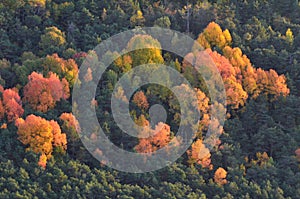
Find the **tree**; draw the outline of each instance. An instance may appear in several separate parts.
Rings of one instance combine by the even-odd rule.
[[[227,104],[232,106],[232,108],[236,109],[244,105],[248,97],[248,95],[242,86],[242,76],[241,71],[238,67],[234,67],[227,58],[216,52],[209,49],[204,50],[209,56],[212,60],[214,65],[218,68],[223,80],[226,91],[227,99]],[[207,64],[209,67],[210,61],[203,63],[203,60],[207,58],[205,58],[203,52],[198,52],[194,53],[190,53],[186,55],[183,62],[184,72],[188,71],[189,67],[191,63],[187,62],[194,62],[195,66],[202,66],[202,64]],[[197,77],[192,73],[193,77],[189,77],[189,79],[195,80]]]
[[[123,56],[116,55],[117,58],[115,59],[114,63],[116,66],[118,70],[117,70],[120,74],[130,71],[132,67],[132,60],[131,56],[127,55],[123,55]]]
[[[64,60],[64,59],[59,57],[56,53],[52,55],[47,55],[42,64],[43,66],[43,72],[44,76],[48,75],[50,71],[51,72],[56,73],[60,78],[61,79],[65,78],[68,81],[69,85],[73,86],[73,84],[74,84],[78,74],[78,67],[76,63],[73,59]]]
[[[65,128],[66,132],[68,130],[75,131],[77,135],[80,131],[80,128],[79,123],[75,117],[72,113],[64,113],[59,117],[63,122],[63,126],[61,127]]]
[[[223,79],[226,91],[227,99],[227,103],[228,105],[232,105],[232,108],[239,108],[239,106],[244,106],[245,103],[248,97],[248,95],[242,86],[242,77],[240,68],[236,67],[233,66],[227,58],[214,51],[213,53],[210,49],[206,49],[206,51],[210,56],[213,59],[214,63],[219,70]]]
[[[5,91],[1,85],[0,92],[2,92],[2,102],[0,98],[0,119],[3,119],[6,115],[7,122],[12,122],[23,115],[24,111],[22,107],[22,102],[20,97],[16,89],[5,89]]]
[[[143,91],[139,91],[135,93],[132,100],[134,104],[135,104],[140,108],[145,110],[149,108],[149,104],[147,100],[147,97],[145,95]]]
[[[18,9],[23,6],[24,6],[25,3],[24,0],[4,0],[0,3],[0,7],[5,6],[5,7],[11,9],[9,10],[14,11]]]
[[[300,148],[296,149],[298,150],[295,150],[296,157],[299,162],[300,162]]]
[[[127,45],[127,50],[132,52],[129,53],[130,57],[131,55],[132,63],[133,67],[138,66],[144,64],[154,63],[161,64],[164,62],[162,55],[160,42],[149,35],[143,35],[139,34],[134,36],[130,39],[130,40]]]
[[[252,67],[251,63],[249,59],[246,55],[244,55],[241,49],[237,47],[233,48],[229,46],[225,46],[223,49],[223,55],[229,60],[232,65],[232,66],[240,68],[240,69],[242,73],[245,71],[246,67]]]
[[[58,123],[52,120],[48,121],[45,119],[38,116],[32,115],[28,115],[25,120],[21,118],[17,119],[15,123],[18,129],[17,134],[18,134],[18,138],[23,144],[27,146],[27,150],[41,155],[40,158],[39,165],[45,167],[46,159],[45,161],[45,157],[48,161],[52,156],[53,148],[58,148],[62,151],[66,150],[67,145],[66,134],[62,133]]]
[[[215,171],[214,178],[215,183],[222,185],[226,184],[227,182],[226,178],[227,174],[227,171],[221,167],[219,168]]]
[[[131,24],[133,27],[136,26],[142,26],[145,21],[145,17],[144,19],[142,11],[138,10],[130,19]]]
[[[67,135],[68,148],[68,152],[71,152],[71,154],[75,155],[77,151],[78,153],[78,148],[80,141],[79,135],[80,131],[80,128],[79,123],[75,117],[72,113],[64,113],[58,118],[63,122],[61,126],[62,131]]]
[[[238,83],[234,77],[232,77],[224,80],[225,87],[226,91],[227,99],[227,103],[228,105],[232,105],[232,108],[235,109],[239,108],[240,106],[244,106],[246,101],[248,97],[248,95],[243,89],[242,85],[239,82]]]
[[[56,52],[60,52],[60,48],[64,46],[66,42],[65,35],[63,32],[56,27],[54,26],[50,27],[45,28],[45,32],[42,36],[41,34],[41,39],[39,45],[42,50],[43,54],[51,54]]]
[[[72,21],[73,14],[74,10],[75,7],[74,2],[61,2],[63,3],[55,4],[57,3],[52,3],[53,15],[53,19],[54,17],[55,21],[60,21],[60,24],[64,26],[65,27],[67,27],[71,20]]]
[[[197,102],[198,100],[197,108],[201,115],[200,121],[199,122],[199,126],[197,134],[197,137],[201,139],[203,135],[203,131],[207,130],[207,128],[209,124],[209,120],[210,118],[209,113],[210,107],[209,102],[209,98],[205,95],[204,91],[203,93],[200,89],[195,88],[195,91],[197,95]]]
[[[69,89],[68,83],[64,78],[61,82],[58,77],[58,76],[50,72],[48,78],[44,78],[42,74],[39,74],[35,72],[32,73],[32,74],[27,77],[29,81],[24,88],[24,99],[23,97],[24,102],[28,103],[31,108],[38,111],[42,112],[46,112],[50,109],[54,108],[56,104],[56,102],[61,100],[62,99],[68,99],[70,94]]]
[[[46,0],[28,0],[29,5],[33,6],[34,7],[45,7],[46,3]]]
[[[87,71],[84,77],[85,82],[89,82],[93,80],[92,70],[89,66],[87,70]]]
[[[15,123],[18,129],[18,138],[23,144],[27,146],[27,150],[33,151],[34,152],[38,154],[42,154],[46,155],[48,160],[51,157],[53,148],[52,147],[53,138],[52,127],[50,123],[46,120],[40,117],[33,115],[28,115],[25,120],[21,118],[17,119]]]
[[[189,157],[189,161],[191,164],[195,163],[200,164],[203,168],[207,168],[212,169],[213,165],[211,163],[211,154],[209,150],[203,143],[201,139],[198,139],[192,144],[191,149],[187,151],[187,153]]]
[[[221,27],[212,21],[207,27],[199,36],[197,40],[204,48],[212,48],[216,45],[223,52],[224,57],[209,49],[206,50],[210,55],[214,61],[220,72],[224,81],[227,93],[227,103],[233,105],[233,108],[238,108],[239,106],[244,104],[248,97],[248,95],[252,98],[257,98],[259,94],[264,94],[270,97],[270,100],[281,95],[286,96],[290,93],[287,87],[285,75],[278,75],[274,70],[266,71],[260,69],[255,69],[252,65],[249,58],[244,54],[240,48],[236,47],[233,48],[230,46],[231,42],[231,36],[228,30],[222,31]],[[187,59],[189,60],[193,60],[191,53]],[[291,31],[287,31],[287,35],[292,35]]]
[[[61,132],[61,129],[57,122],[53,120],[49,121],[49,122],[52,128],[53,140],[52,145],[53,143],[53,147],[56,147],[59,151],[60,152],[64,152],[67,148],[67,141],[66,134]]]
[[[2,120],[4,118],[5,110],[1,100],[0,101],[0,120]]]
[[[140,153],[150,153],[159,149],[167,145],[171,139],[171,137],[170,126],[161,122],[157,124],[153,132],[155,134],[147,138],[141,138],[139,141],[139,143],[136,147],[135,145],[135,150]],[[146,125],[148,124],[144,125],[144,126],[148,126],[150,124]]]
[[[228,58],[233,66],[240,68],[243,80],[243,86],[247,92],[251,97],[255,98],[261,93],[269,95],[273,98],[281,95],[286,96],[289,94],[289,89],[287,88],[286,79],[284,75],[278,75],[275,70],[265,71],[260,68],[256,69],[255,70],[246,55],[243,55],[241,49],[237,48],[233,48],[226,46],[223,50],[224,56]]]
[[[259,68],[258,70],[257,68],[257,86],[261,93],[271,97],[271,101],[274,98],[276,98],[281,95],[283,96],[287,96],[288,95],[290,91],[287,86],[286,81],[286,79],[284,75],[280,75],[280,77],[275,71],[271,69],[270,71],[265,71]]]
[[[290,44],[292,44],[294,40],[294,36],[293,33],[290,28],[288,28],[285,35],[286,37],[287,42]]]
[[[44,168],[46,168],[47,160],[47,156],[44,154],[40,155],[40,156],[39,160],[38,165]]]
[[[154,22],[154,26],[157,26],[163,28],[170,28],[171,24],[171,22],[168,16],[164,16],[162,17],[161,17],[155,20]]]
[[[232,41],[232,39],[230,33],[227,29],[223,31],[222,30],[220,26],[217,23],[213,22],[212,22],[208,24],[208,25],[200,35],[199,35],[197,40],[202,47],[207,48],[212,48],[216,46],[220,49],[222,49],[226,46],[230,45]]]

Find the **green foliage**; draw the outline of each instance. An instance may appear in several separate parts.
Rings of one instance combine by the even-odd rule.
[[[163,28],[170,28],[171,24],[171,22],[169,18],[170,17],[165,16],[160,18],[159,17],[156,21],[155,19],[154,26],[157,26]]]
[[[239,48],[249,59],[254,68],[271,69],[286,76],[290,95],[271,100],[269,95],[274,94],[274,82],[280,79],[273,73],[268,75],[273,78],[262,80],[270,92],[253,98],[247,98],[237,107],[228,106],[227,117],[223,133],[220,138],[220,145],[211,151],[211,170],[196,164],[190,166],[187,153],[173,164],[158,171],[142,174],[132,174],[114,171],[95,160],[87,151],[79,139],[80,135],[74,127],[60,117],[65,112],[71,112],[71,100],[60,100],[54,109],[46,113],[41,113],[25,107],[24,118],[31,114],[59,122],[62,132],[67,135],[68,147],[65,157],[54,150],[55,156],[47,161],[47,166],[44,170],[37,164],[40,154],[25,151],[25,147],[18,139],[16,126],[12,123],[6,124],[4,119],[0,120],[0,198],[175,198],[291,198],[300,198],[300,164],[295,155],[295,151],[300,145],[300,19],[300,9],[298,1],[292,0],[235,1],[221,0],[195,0],[187,1],[125,0],[99,1],[77,0],[0,0],[0,84],[6,89],[15,87],[19,90],[20,96],[24,98],[24,87],[28,82],[28,77],[33,71],[47,76],[49,72],[56,73],[60,79],[66,78],[71,88],[85,54],[102,41],[117,33],[139,26],[156,26],[186,32],[196,39],[210,22],[216,22],[201,37],[204,47],[211,47],[220,53],[226,44]],[[147,35],[137,35],[128,42],[127,50],[141,46],[149,48],[133,51],[121,57],[115,53],[107,52],[107,56],[116,58],[99,83],[94,104],[100,124],[109,138],[118,146],[130,151],[139,143],[138,139],[123,133],[114,122],[110,108],[110,99],[114,86],[124,73],[141,64],[154,63],[169,65],[185,76],[192,86],[200,90],[209,97],[207,88],[201,76],[193,68],[182,63],[182,58],[160,50],[161,46],[157,40]],[[158,103],[164,106],[168,113],[167,122],[175,133],[180,121],[179,101],[169,89],[155,85],[148,85],[141,88],[143,100],[148,102],[146,107],[135,105],[132,99],[125,99],[124,90],[118,90],[119,100],[129,100],[132,116],[137,120],[142,114],[147,121],[151,115],[147,112],[151,106]],[[214,173],[220,166],[227,171],[227,184],[221,185],[214,182]],[[236,80],[243,88],[249,84],[237,73]],[[157,74],[158,78],[168,81],[173,78],[166,74]],[[205,125],[203,124],[199,137],[205,137]],[[150,73],[156,65],[151,65],[144,73]],[[95,78],[91,73],[89,80],[94,82]],[[213,44],[209,46],[205,46],[205,41]],[[260,70],[262,76],[267,75]],[[222,59],[219,64],[224,64]],[[0,96],[2,100],[2,90]]]
[[[53,27],[48,27],[45,29],[45,33],[42,35],[41,36],[41,40],[39,44],[40,48],[43,50],[42,53],[43,54],[51,54],[55,52],[61,52],[60,47],[64,46],[66,42],[65,38],[65,34],[55,26],[51,26]]]

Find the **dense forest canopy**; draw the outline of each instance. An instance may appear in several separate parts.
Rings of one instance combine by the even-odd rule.
[[[0,5],[0,197],[1,198],[167,198],[299,198],[300,194],[300,4],[297,0],[265,0],[261,1],[195,0],[186,1],[154,0],[89,0],[1,0]],[[126,96],[127,91],[121,88],[114,92],[115,86],[123,75],[143,64],[167,64],[187,79],[193,90],[185,84],[176,87],[184,93],[196,93],[197,102],[189,105],[200,113],[200,118],[193,142],[187,151],[174,163],[160,170],[137,174],[123,172],[110,168],[105,161],[99,162],[95,157],[104,155],[99,147],[90,153],[81,142],[82,131],[72,101],[72,94],[78,75],[82,75],[85,83],[91,82],[98,84],[95,98],[89,103],[96,111],[98,121],[110,141],[125,150],[146,155],[166,147],[172,139],[177,146],[183,142],[175,136],[181,122],[180,101],[169,88],[159,85],[151,84],[140,87],[131,97]],[[162,49],[159,40],[147,34],[136,34],[124,46],[130,53],[120,54],[108,51],[105,56],[114,59],[98,83],[93,66],[84,71],[80,70],[85,60],[95,56],[94,48],[112,36],[127,30],[143,27],[159,27],[179,31],[194,39],[204,50],[199,52],[192,49],[183,58]],[[212,101],[207,85],[192,63],[202,63],[203,53],[208,54],[221,75],[226,93],[226,106]],[[113,95],[121,103],[128,102],[130,115],[135,124],[142,127],[141,135],[152,133],[150,137],[137,138],[124,133],[115,121],[112,113],[110,100]],[[216,118],[211,118],[213,107],[226,111],[226,120],[224,124]],[[159,103],[166,111],[158,118],[151,117],[151,107]],[[211,151],[205,143],[209,127],[218,135],[212,141],[214,146]],[[155,65],[149,65],[144,74],[151,74]],[[173,78],[163,73],[159,76],[166,81]],[[97,141],[97,133],[92,133],[88,139]],[[147,49],[130,50],[146,44]]]

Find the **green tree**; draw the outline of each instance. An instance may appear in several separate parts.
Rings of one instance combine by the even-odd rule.
[[[51,26],[53,27],[48,27],[45,29],[45,33],[42,35],[41,36],[41,40],[39,44],[40,47],[42,51],[40,52],[43,54],[51,54],[55,52],[60,52],[65,44],[66,44],[65,34],[55,26]]]

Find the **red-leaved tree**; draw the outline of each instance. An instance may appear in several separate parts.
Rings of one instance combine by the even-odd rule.
[[[12,122],[23,115],[24,111],[24,110],[22,107],[22,102],[20,97],[17,91],[17,89],[5,89],[5,91],[1,85],[0,91],[2,94],[2,101],[0,98],[0,119],[5,119],[6,117],[7,122]]]

